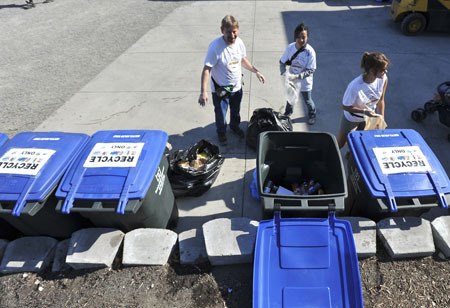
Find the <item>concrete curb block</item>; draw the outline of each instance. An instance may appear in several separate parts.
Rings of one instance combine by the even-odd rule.
[[[207,254],[211,265],[223,265],[245,263],[251,263],[253,260],[253,253],[256,239],[256,235],[259,222],[243,217],[236,218],[222,218],[213,220],[203,224],[203,232]]]
[[[339,217],[337,218],[349,221],[351,225],[358,258],[365,258],[373,256],[376,254],[377,247],[376,246],[376,237],[377,231],[375,222],[367,218],[361,217]]]
[[[70,267],[66,262],[66,257],[68,252],[68,248],[70,243],[70,239],[65,239],[67,240],[60,241],[57,245],[55,251],[55,253],[52,266],[52,272],[58,272],[70,269]]]
[[[203,235],[203,231],[200,227],[200,229],[193,229],[183,232],[178,235],[180,256],[180,263],[185,265],[200,263],[208,261],[208,258],[205,245],[205,241]]]
[[[108,267],[112,267],[113,262],[121,245],[124,235],[123,231],[111,228],[89,228],[79,230],[73,233],[70,242],[66,259],[66,263],[75,269],[82,269]]]
[[[129,232],[125,234],[122,265],[165,265],[173,251],[179,236],[173,231],[164,229],[148,228],[141,228]]]
[[[434,240],[436,247],[443,253],[446,258],[450,258],[450,245],[449,247],[450,239],[450,216],[443,216],[435,219],[431,223]]]
[[[430,221],[417,217],[395,217],[381,220],[377,223],[377,232],[382,242],[389,254],[393,258],[405,258],[431,256],[435,251]]]
[[[0,239],[0,261],[2,260],[4,253],[9,242],[8,240]]]
[[[7,246],[0,266],[0,271],[4,273],[31,272],[39,272],[45,269],[53,259],[55,248],[58,242],[58,241],[50,237],[40,236],[31,236],[27,237],[23,237],[10,242]]]

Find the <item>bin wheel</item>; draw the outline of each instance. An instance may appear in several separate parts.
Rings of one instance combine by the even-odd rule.
[[[179,212],[176,200],[174,200],[172,211],[167,225],[167,229],[173,229],[177,227],[179,218]]]
[[[424,110],[427,112],[431,114],[435,112],[437,110],[436,103],[435,105],[434,101],[429,101],[424,104]]]
[[[418,122],[424,120],[426,117],[426,111],[424,109],[420,108],[416,109],[417,110],[412,111],[411,116],[414,121]]]
[[[401,25],[401,30],[403,34],[409,36],[413,36],[417,35],[422,32],[425,28],[427,23],[426,18],[423,14],[414,12],[409,14],[402,20]]]

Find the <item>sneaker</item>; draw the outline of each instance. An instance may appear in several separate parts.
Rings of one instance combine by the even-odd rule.
[[[308,124],[310,125],[314,125],[316,121],[316,116],[315,114],[311,114],[310,116],[309,114]]]
[[[219,133],[218,135],[219,143],[222,145],[226,145],[227,141],[227,139],[225,133]]]
[[[240,138],[243,139],[245,135],[243,130],[238,127],[230,127],[230,128],[232,131],[233,132]]]
[[[287,103],[286,104],[284,115],[287,116],[291,116],[293,113],[293,106],[291,104]]]

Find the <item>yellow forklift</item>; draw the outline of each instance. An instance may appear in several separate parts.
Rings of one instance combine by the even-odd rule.
[[[434,31],[450,31],[450,0],[393,0],[391,6],[391,15],[394,21],[401,23],[401,29],[402,33],[409,36],[413,36],[418,34],[425,30]]]

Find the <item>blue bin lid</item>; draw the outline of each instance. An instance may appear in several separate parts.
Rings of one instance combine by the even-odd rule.
[[[44,201],[56,186],[66,169],[82,149],[90,137],[84,134],[57,132],[23,132],[16,135],[8,142],[0,148],[0,202],[10,201],[17,202],[11,213],[14,216],[19,216],[27,202],[40,202]]]
[[[72,166],[64,176],[56,192],[56,197],[64,200],[61,209],[62,213],[69,213],[76,199],[101,201],[106,200],[118,200],[117,213],[124,214],[128,200],[143,200],[156,174],[168,140],[168,136],[166,132],[158,130],[112,130],[110,131],[99,131],[92,136],[88,144]],[[161,170],[164,174],[168,170]]]
[[[1,146],[7,142],[9,138],[8,137],[6,134],[2,133],[0,133],[0,146]]]
[[[302,307],[363,307],[362,290],[358,264],[358,260],[350,222],[336,219],[333,214],[328,218],[280,218],[277,212],[273,220],[261,221],[258,228],[254,256],[253,307],[299,307],[300,303]]]
[[[352,131],[348,136],[349,148],[354,158],[357,167],[365,183],[370,194],[375,198],[387,198],[391,211],[397,211],[395,197],[416,197],[437,195],[441,206],[447,209],[447,203],[444,195],[450,193],[450,181],[445,171],[437,158],[419,133],[411,129],[388,129],[382,130]]]

